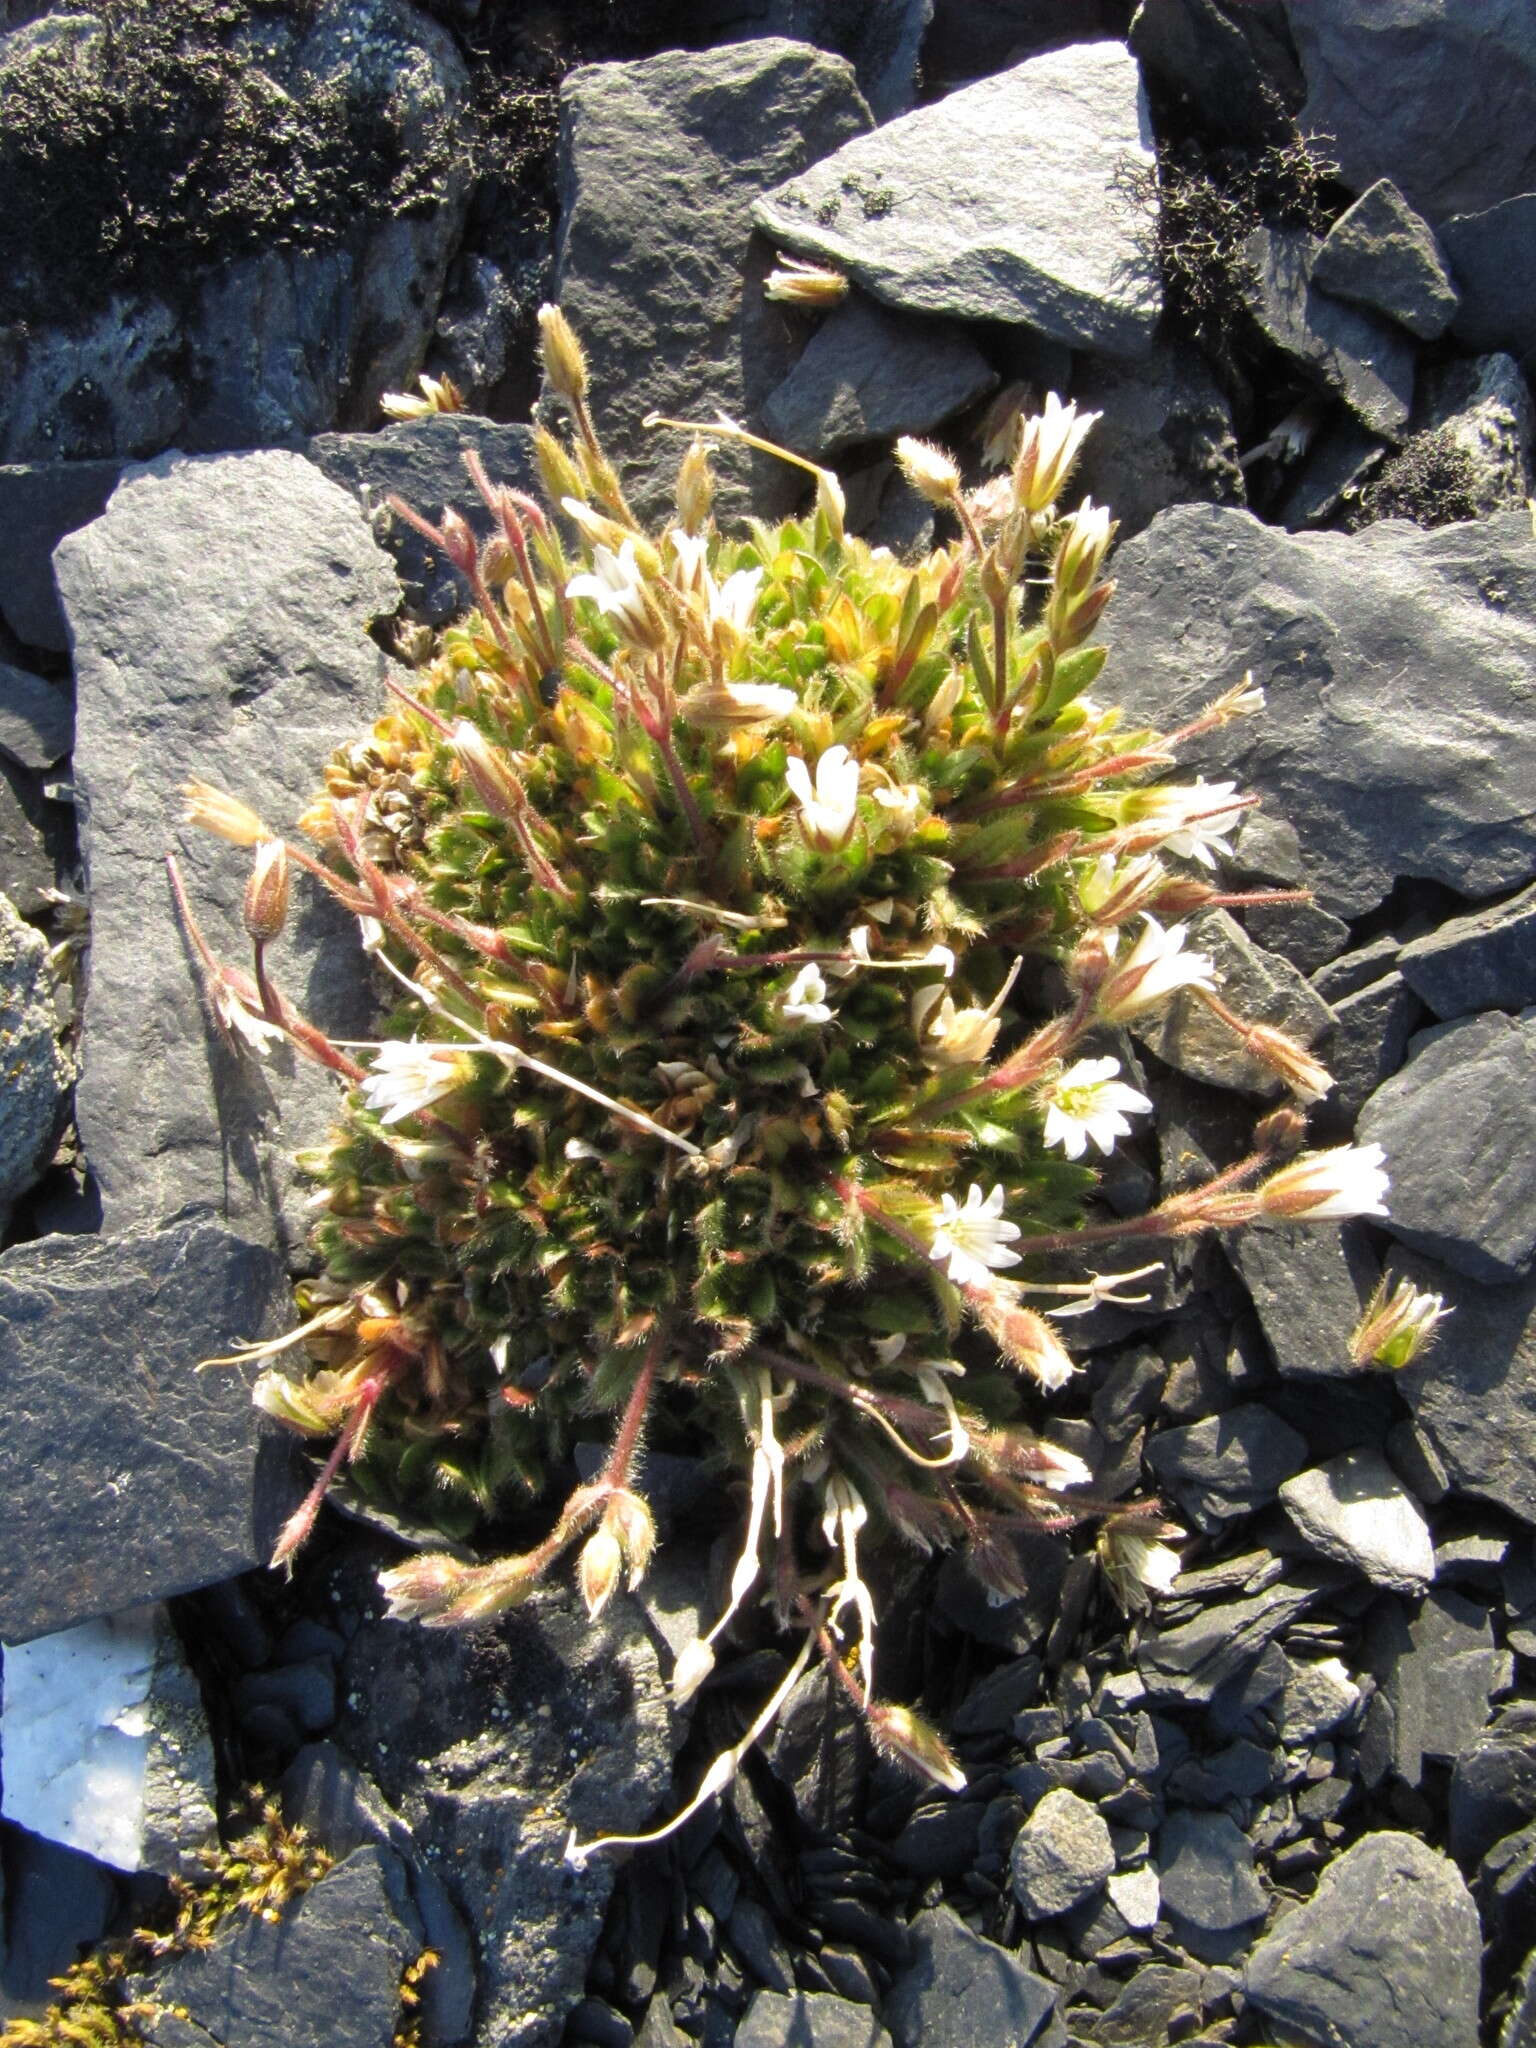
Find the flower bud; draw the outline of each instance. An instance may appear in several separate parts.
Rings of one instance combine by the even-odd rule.
[[[545,489],[551,501],[557,504],[567,497],[580,497],[584,492],[585,486],[581,471],[559,439],[542,426],[536,424],[532,430],[534,456]]]
[[[714,1670],[716,1659],[710,1643],[702,1635],[689,1643],[676,1659],[672,1679],[672,1693],[674,1701],[680,1704],[691,1698]]]
[[[872,1740],[881,1752],[916,1775],[950,1791],[958,1792],[966,1788],[967,1780],[956,1758],[937,1733],[908,1709],[887,1703],[871,1703],[866,1712],[866,1723]]]
[[[549,384],[558,395],[574,405],[584,401],[588,386],[588,373],[584,352],[566,317],[557,305],[546,303],[540,307],[538,314],[542,363]]]
[[[1305,1114],[1287,1103],[1273,1111],[1254,1127],[1254,1146],[1257,1151],[1285,1157],[1298,1150],[1304,1141],[1306,1132]]]
[[[1450,1313],[1442,1296],[1422,1292],[1406,1279],[1389,1292],[1390,1280],[1383,1276],[1350,1337],[1350,1355],[1358,1366],[1378,1365],[1398,1371],[1415,1360],[1433,1340],[1436,1325]]]
[[[617,1588],[624,1564],[623,1552],[618,1538],[605,1522],[587,1541],[582,1550],[578,1565],[578,1585],[590,1619],[596,1620]]]
[[[954,463],[939,447],[914,437],[904,435],[895,443],[896,460],[907,482],[929,503],[939,507],[951,506],[960,492],[960,475]]]
[[[715,477],[705,444],[697,438],[690,445],[679,468],[676,499],[680,523],[687,534],[696,535],[702,532],[709,519],[715,491]]]
[[[273,838],[268,828],[251,808],[227,793],[211,785],[195,780],[182,785],[181,793],[186,800],[185,821],[198,826],[236,845],[253,846]]]
[[[1261,1024],[1250,1026],[1243,1036],[1243,1043],[1246,1050],[1275,1073],[1303,1102],[1319,1101],[1333,1089],[1333,1077],[1308,1051],[1277,1030]]]
[[[516,776],[498,751],[472,723],[462,719],[453,726],[450,743],[461,770],[486,808],[501,818],[510,820],[518,816],[524,805],[524,793]]]
[[[289,871],[287,847],[280,839],[265,839],[257,844],[252,872],[246,887],[243,904],[243,921],[246,932],[254,941],[265,942],[276,938],[285,925],[289,902]]]
[[[764,294],[770,300],[820,309],[839,303],[848,293],[848,279],[840,273],[791,258],[782,258],[779,265],[769,272],[764,284]]]
[[[644,1497],[622,1487],[613,1493],[604,1514],[603,1527],[611,1532],[618,1541],[627,1570],[626,1587],[633,1591],[641,1582],[651,1562],[656,1546],[656,1530],[653,1516]]]

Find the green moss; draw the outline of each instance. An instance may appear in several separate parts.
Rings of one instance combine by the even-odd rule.
[[[1428,530],[1476,517],[1486,508],[1479,502],[1477,465],[1470,453],[1443,427],[1414,434],[1362,492],[1358,511],[1350,522],[1351,530],[1387,518],[1408,519]]]

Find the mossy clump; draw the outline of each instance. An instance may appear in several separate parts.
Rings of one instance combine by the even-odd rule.
[[[457,139],[449,122],[431,136],[409,135],[394,76],[400,60],[289,79],[285,57],[315,22],[319,0],[100,0],[87,16],[46,18],[30,31],[30,54],[10,53],[0,127],[0,182],[8,197],[0,222],[0,318],[43,323],[82,316],[117,289],[182,290],[187,274],[271,245],[321,248],[435,200]]]
[[[1358,505],[1348,523],[1351,531],[1384,519],[1407,519],[1428,530],[1479,517],[1487,508],[1480,495],[1480,473],[1474,457],[1449,428],[1426,429],[1411,436],[1399,451],[1387,459],[1376,476],[1361,490]]]

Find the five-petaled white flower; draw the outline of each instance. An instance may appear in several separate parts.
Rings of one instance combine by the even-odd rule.
[[[1042,414],[1024,420],[1016,447],[1012,471],[1019,504],[1030,512],[1040,512],[1060,495],[1086,436],[1102,414],[1096,413],[1079,414],[1075,404],[1063,402],[1055,392],[1048,393]]]
[[[764,572],[761,568],[736,570],[726,578],[723,585],[717,583],[707,569],[703,573],[703,588],[709,627],[722,623],[735,635],[744,637],[750,624]]]
[[[1154,1007],[1184,987],[1215,990],[1215,967],[1208,955],[1183,952],[1188,930],[1183,925],[1166,929],[1149,913],[1143,913],[1144,928],[1131,950],[1102,984],[1096,999],[1096,1013],[1104,1022],[1123,1023]]]
[[[963,1208],[948,1192],[941,1196],[941,1215],[934,1221],[930,1255],[935,1263],[945,1266],[949,1278],[956,1286],[988,1282],[991,1271],[1020,1263],[1021,1256],[1007,1247],[1022,1234],[1019,1227],[1003,1217],[1004,1188],[998,1183],[984,1199],[979,1184],[970,1185]]]
[[[1378,1143],[1360,1147],[1342,1146],[1310,1154],[1303,1154],[1274,1174],[1255,1191],[1261,1215],[1279,1221],[1318,1221],[1388,1213],[1383,1199],[1390,1184],[1383,1167],[1384,1149]]]
[[[1174,855],[1214,868],[1216,853],[1232,855],[1228,836],[1241,821],[1248,807],[1238,796],[1235,782],[1206,783],[1199,780],[1192,786],[1169,786],[1141,792],[1134,808],[1149,821],[1173,827],[1163,844]]]
[[[1127,1115],[1149,1113],[1154,1105],[1145,1095],[1117,1079],[1121,1064],[1112,1057],[1076,1061],[1041,1093],[1046,1110],[1044,1140],[1048,1147],[1059,1145],[1069,1159],[1081,1159],[1090,1141],[1107,1157],[1117,1138],[1130,1133]]]
[[[836,745],[823,752],[816,765],[814,788],[806,762],[798,755],[789,756],[785,769],[786,782],[801,807],[801,823],[806,839],[821,851],[834,851],[846,844],[855,823],[859,781],[859,765],[845,745]]]
[[[831,1020],[833,1013],[824,1000],[827,993],[826,983],[816,964],[808,964],[802,967],[780,999],[778,1005],[779,1015],[788,1024],[821,1024]]]
[[[451,1047],[411,1042],[386,1042],[379,1047],[361,1087],[365,1104],[385,1124],[395,1123],[426,1108],[464,1084],[473,1071],[466,1055]]]
[[[617,554],[601,543],[594,547],[594,571],[580,573],[567,581],[566,592],[569,597],[589,597],[605,615],[615,617],[622,628],[633,635],[643,634],[647,627],[643,580],[636,562],[635,543],[626,538]]]

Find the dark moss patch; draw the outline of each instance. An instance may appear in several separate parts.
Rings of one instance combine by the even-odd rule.
[[[8,196],[0,221],[0,319],[50,322],[90,311],[116,289],[176,290],[209,264],[273,245],[320,247],[343,240],[368,223],[431,203],[450,137],[408,150],[387,81],[357,71],[280,88],[259,59],[262,43],[299,36],[316,18],[315,0],[284,0],[260,9],[246,0],[101,0],[98,32],[61,33],[55,19],[27,62],[12,61],[0,121],[0,185]]]
[[[1384,518],[1408,519],[1428,530],[1477,517],[1487,508],[1479,499],[1479,474],[1475,460],[1447,429],[1437,428],[1414,434],[1362,492],[1358,506],[1347,523],[1351,531]]]

